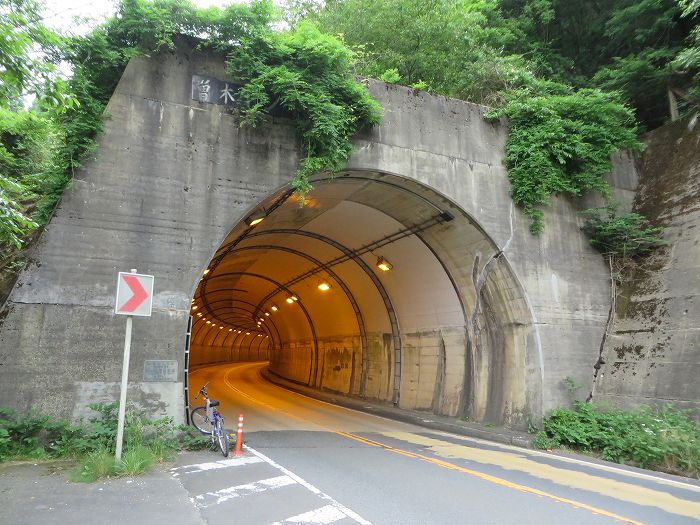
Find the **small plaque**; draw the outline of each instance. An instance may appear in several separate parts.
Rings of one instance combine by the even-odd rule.
[[[230,106],[236,105],[238,101],[238,90],[242,87],[238,84],[219,80],[215,78],[201,75],[192,75],[192,90],[191,99],[205,103]]]
[[[175,360],[144,360],[144,376],[143,380],[146,382],[176,382],[178,374],[178,362]]]

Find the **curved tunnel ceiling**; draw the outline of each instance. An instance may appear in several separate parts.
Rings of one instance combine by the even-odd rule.
[[[387,175],[346,173],[331,181],[319,180],[302,208],[294,195],[284,190],[262,203],[258,211],[265,210],[266,218],[252,228],[243,222],[233,229],[217,252],[197,290],[193,303],[195,321],[193,340],[211,344],[212,331],[249,331],[272,340],[275,345],[287,341],[368,331],[389,332],[397,321],[391,296],[402,303],[402,323],[416,329],[438,323],[463,324],[464,314],[453,287],[435,256],[419,236],[425,230],[446,225],[452,217],[446,210],[403,187]],[[394,266],[385,273],[376,266],[380,256]],[[317,288],[323,280],[331,285],[330,290],[323,292]],[[401,298],[406,295],[422,298],[418,303]],[[292,294],[299,298],[290,305],[285,301]]]

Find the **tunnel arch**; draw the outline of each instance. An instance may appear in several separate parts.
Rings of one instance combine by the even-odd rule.
[[[190,353],[193,365],[249,359],[251,346],[258,339],[273,373],[318,388],[391,402],[400,406],[520,426],[529,413],[538,413],[542,387],[537,353],[531,340],[532,317],[523,290],[503,251],[473,218],[445,195],[412,179],[384,172],[353,170],[340,173],[332,181],[326,176],[317,176],[303,207],[288,185],[272,193],[235,224],[216,251],[195,289],[192,314],[194,321]],[[383,272],[377,265],[380,259],[390,263],[391,269]],[[323,280],[331,287],[325,292],[316,288]]]

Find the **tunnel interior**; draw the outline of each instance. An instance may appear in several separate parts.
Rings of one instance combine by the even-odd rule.
[[[231,229],[197,282],[191,308],[192,325],[188,359],[188,370],[219,363],[266,360],[273,374],[313,387],[446,415],[467,415],[477,420],[521,426],[536,397],[529,374],[533,367],[528,350],[528,311],[520,285],[498,247],[480,227],[452,201],[416,181],[391,174],[353,171],[340,173],[332,179],[318,177],[303,204],[289,187],[282,188],[261,202]]]

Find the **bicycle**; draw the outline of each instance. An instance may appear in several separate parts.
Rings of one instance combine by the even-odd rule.
[[[190,413],[190,420],[193,426],[202,433],[211,435],[212,444],[217,443],[224,457],[228,457],[230,448],[229,437],[224,427],[224,420],[219,411],[215,407],[221,405],[219,401],[210,399],[206,390],[209,383],[208,381],[200,390],[194,399],[196,400],[202,394],[205,401],[205,405],[193,408]]]

